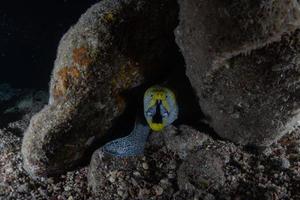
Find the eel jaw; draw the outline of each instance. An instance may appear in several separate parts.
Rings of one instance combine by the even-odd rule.
[[[164,126],[163,123],[154,123],[150,122],[149,125],[152,130],[156,132],[158,132],[162,130],[163,130]]]

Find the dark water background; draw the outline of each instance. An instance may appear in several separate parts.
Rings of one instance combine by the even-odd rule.
[[[55,58],[57,46],[60,39],[70,26],[76,22],[82,13],[93,4],[99,1],[99,0],[51,0],[30,1],[26,0],[12,1],[8,0],[4,0],[0,2],[0,83],[10,83],[13,87],[22,88],[28,87],[40,89],[48,87],[51,72]]]

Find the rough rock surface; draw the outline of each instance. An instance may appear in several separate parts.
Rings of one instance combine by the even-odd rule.
[[[187,160],[181,165],[178,171],[178,183],[180,189],[189,189],[194,187],[193,183],[197,187],[201,189],[212,188],[218,189],[219,187],[224,185],[225,181],[225,177],[223,169],[224,163],[220,156],[213,151],[209,151],[203,150],[204,151],[199,151],[189,156]]]
[[[208,118],[210,124],[220,136],[238,143],[265,146],[270,144],[292,129],[292,128],[300,118],[299,113],[300,104],[299,87],[299,44],[299,32],[295,30],[300,27],[300,9],[299,2],[295,0],[287,1],[260,0],[250,1],[241,1],[237,0],[231,1],[215,0],[209,1],[188,0],[184,1],[178,1],[180,5],[180,23],[175,32],[177,42],[181,49],[187,65],[187,75],[198,95],[201,108]]]
[[[149,139],[144,156],[132,159],[124,163],[121,159],[114,160],[108,157],[99,158],[99,150],[94,155],[89,169],[85,167],[55,177],[42,179],[38,181],[32,180],[22,166],[21,144],[23,130],[29,123],[30,116],[47,102],[34,101],[31,108],[24,112],[18,112],[19,116],[17,121],[11,121],[0,130],[0,199],[62,199],[74,200],[89,199],[173,199],[178,200],[195,199],[299,199],[300,161],[300,139],[299,128],[284,137],[277,143],[259,152],[241,147],[228,142],[213,139],[184,124],[178,128],[172,127],[168,128],[162,133],[153,133]],[[212,187],[208,184],[197,185],[197,180],[205,174],[205,180],[215,181],[215,166],[206,170],[199,176],[190,175],[191,171],[201,172],[198,167],[189,163],[194,163],[200,166],[207,161],[203,160],[206,156],[202,152],[212,155],[208,160],[217,160],[218,166],[216,173],[220,174],[222,187]],[[88,189],[88,185],[96,187],[96,194],[92,194]],[[177,142],[188,148],[177,148]],[[24,98],[20,97],[16,102],[20,102]],[[182,160],[179,155],[185,155]],[[184,165],[186,170],[182,172]]]
[[[175,127],[171,126],[162,133],[151,133],[148,144],[146,145],[145,156],[122,158],[116,158],[104,153],[101,148],[94,152],[89,168],[88,178],[89,184],[94,194],[104,199],[153,199],[171,199],[176,187],[176,170],[179,166],[179,154],[185,154],[186,149],[183,149],[183,152],[178,154],[167,148],[165,144],[167,139],[175,140],[172,136],[177,135],[178,131]],[[186,140],[186,135],[195,136],[194,138],[206,138],[199,141],[202,142],[207,139],[203,134],[192,129],[188,128],[182,133],[181,143],[184,143],[183,146],[194,146],[195,149],[200,146],[193,145],[194,141]],[[172,149],[176,149],[176,143],[169,143],[169,147]],[[176,140],[180,140],[180,136],[176,136]],[[118,191],[113,193],[107,191]]]
[[[167,129],[162,133],[152,133],[147,144],[144,156],[120,159],[116,159],[104,153],[100,149],[95,152],[91,161],[88,173],[88,181],[94,195],[103,199],[174,199],[178,200],[189,199],[274,199],[295,198],[299,197],[298,185],[300,176],[299,172],[300,166],[298,160],[297,152],[299,152],[299,130],[296,130],[283,138],[280,142],[258,152],[254,149],[246,149],[241,146],[237,146],[232,143],[213,139],[194,129],[185,125],[178,128],[172,127]],[[192,140],[186,141],[186,135],[190,135],[194,140],[198,137],[205,138],[199,146],[195,146],[182,160],[179,156],[178,148],[175,152],[171,149],[177,149],[167,144],[169,140],[181,140],[182,145],[189,146],[195,144]]]
[[[174,126],[167,127],[167,128],[163,133],[164,141],[167,148],[178,155],[181,159],[185,159],[187,155],[201,146],[208,138],[208,136],[204,134],[199,134],[198,130],[192,129],[186,125],[180,125],[179,129],[172,127]]]
[[[177,52],[174,41],[173,32],[177,22],[178,6],[174,0],[156,0],[152,1],[140,0],[104,0],[91,7],[63,37],[60,43],[51,80],[49,105],[45,106],[40,112],[33,117],[23,139],[22,152],[24,159],[24,166],[27,172],[33,177],[45,176],[60,173],[72,168],[80,163],[93,144],[104,137],[110,134],[109,130],[118,117],[126,110],[126,94],[130,97],[134,96],[133,88],[141,85],[149,77],[154,80],[160,77],[165,72],[174,67],[171,63]]]

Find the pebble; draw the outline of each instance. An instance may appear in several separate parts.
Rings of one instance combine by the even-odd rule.
[[[9,188],[3,185],[0,185],[0,195],[5,195],[7,193],[8,189]]]
[[[284,169],[288,169],[290,167],[290,163],[288,159],[284,157],[280,159],[281,161],[281,167]]]
[[[139,196],[140,197],[144,197],[146,195],[150,194],[150,191],[149,190],[145,188],[141,188],[139,191],[138,197]]]
[[[109,179],[110,182],[113,183],[115,182],[115,178],[112,176],[110,176]]]
[[[142,165],[143,169],[148,170],[149,168],[149,166],[145,161]]]
[[[264,170],[265,167],[263,165],[259,165],[258,168],[260,170]]]
[[[54,183],[54,179],[52,178],[48,178],[47,181],[49,184],[53,184]]]
[[[138,187],[138,182],[133,178],[131,178],[131,181],[132,185],[136,187],[137,185]]]
[[[157,185],[153,187],[155,188],[154,189],[157,196],[158,196],[162,195],[164,191],[163,188]]]
[[[73,200],[75,199],[71,196],[69,196],[68,200]]]
[[[28,184],[25,183],[25,184],[20,185],[18,188],[18,192],[24,193],[29,191]]]
[[[117,194],[122,197],[124,194],[124,192],[120,190],[119,191],[118,189]]]
[[[213,195],[209,193],[210,194],[207,194],[204,198],[204,200],[215,200],[215,199],[214,195]]]
[[[174,170],[175,168],[176,170],[176,163],[173,163],[169,165],[169,168]]]
[[[173,179],[176,178],[176,174],[174,173],[169,173],[168,176],[169,179]]]
[[[136,171],[134,171],[133,174],[135,176],[141,176],[140,172]]]
[[[168,179],[161,179],[160,182],[161,185],[165,186],[170,185],[170,183]]]
[[[288,169],[290,167],[290,163],[288,159],[284,157],[279,157],[281,158],[277,158],[273,159],[273,166],[278,168],[281,169]]]
[[[58,195],[57,198],[59,200],[65,200],[65,199],[62,195]]]
[[[70,191],[71,189],[71,187],[69,186],[67,186],[63,189],[66,191]]]
[[[60,189],[58,186],[54,185],[53,188],[54,192],[55,191],[61,190]]]

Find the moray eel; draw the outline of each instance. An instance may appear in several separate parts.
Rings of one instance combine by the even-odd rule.
[[[140,155],[144,153],[144,147],[151,129],[156,132],[163,130],[167,126],[173,123],[177,119],[178,115],[178,106],[176,100],[175,94],[169,89],[165,87],[159,86],[152,86],[144,93],[143,108],[145,118],[137,117],[134,127],[132,131],[128,136],[114,140],[106,144],[103,148],[104,152],[116,157],[123,157]]]

